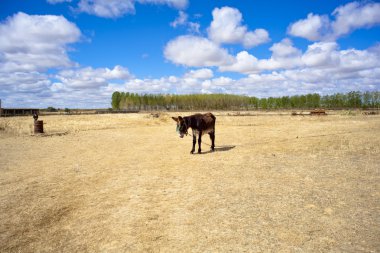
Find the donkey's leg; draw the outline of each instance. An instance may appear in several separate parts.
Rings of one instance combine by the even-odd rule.
[[[194,131],[193,132],[193,138],[192,149],[190,153],[193,154],[195,150],[196,139],[196,135]]]
[[[214,151],[215,145],[214,141],[215,143],[215,132],[213,131],[214,132],[210,132],[209,135],[212,143],[211,146],[211,150]]]
[[[198,144],[199,147],[198,150],[199,155],[201,152],[201,143],[202,131],[199,131]]]

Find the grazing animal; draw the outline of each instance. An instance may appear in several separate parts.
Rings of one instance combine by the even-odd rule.
[[[182,117],[181,116],[177,117],[172,117],[173,120],[177,122],[177,131],[179,132],[180,138],[183,138],[185,134],[188,135],[188,129],[190,128],[192,129],[193,143],[192,149],[190,153],[193,154],[195,150],[196,138],[198,135],[198,153],[201,153],[201,141],[202,135],[208,133],[212,142],[211,146],[211,150],[214,151],[215,145],[215,125],[216,117],[211,113],[204,114],[195,114],[190,116]]]

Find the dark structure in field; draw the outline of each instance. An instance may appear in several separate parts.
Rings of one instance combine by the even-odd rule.
[[[38,115],[39,113],[39,109],[29,108],[0,108],[0,115],[1,117],[16,116],[30,116],[34,114],[35,111]]]
[[[0,102],[0,117],[15,116],[24,116],[33,115],[35,112],[38,116],[39,112],[39,109],[33,108],[2,108],[1,105],[1,99]]]

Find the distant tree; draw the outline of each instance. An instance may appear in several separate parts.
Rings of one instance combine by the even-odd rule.
[[[46,110],[49,112],[57,112],[57,109],[53,107],[48,107]]]
[[[261,98],[259,101],[259,107],[262,109],[268,109],[268,105],[267,100],[266,98]]]
[[[262,98],[250,97],[241,95],[223,94],[197,94],[175,95],[151,94],[143,94],[124,92],[114,92],[112,95],[112,109],[166,110],[168,109],[191,110],[235,110],[256,108],[267,109],[311,109],[320,107],[337,109],[344,108],[351,108],[380,107],[380,93],[376,91],[362,93],[358,92],[340,93],[322,96],[316,93],[311,94],[277,97]]]
[[[375,107],[379,109],[380,105],[380,92],[378,91],[374,91],[376,92],[372,92],[372,102],[374,109]]]
[[[116,110],[120,109],[121,93],[117,91],[115,91],[112,95],[112,100],[111,104],[113,109],[118,109]]]
[[[290,98],[288,96],[285,96],[281,97],[281,102],[282,108],[286,109],[291,108]]]
[[[371,107],[371,93],[367,91],[368,92],[363,93],[362,98],[362,106],[365,110],[366,109]]]
[[[361,93],[357,91],[351,91],[353,92],[349,92],[346,96],[347,96],[347,106],[350,108],[360,108],[362,104],[361,95]]]

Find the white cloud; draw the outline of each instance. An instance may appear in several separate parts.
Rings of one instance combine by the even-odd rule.
[[[81,35],[80,31],[75,24],[70,22],[62,16],[46,15],[30,15],[20,12],[9,18],[3,23],[0,24],[0,50],[2,53],[0,59],[0,71],[10,72],[13,71],[37,71],[44,70],[48,68],[65,67],[73,65],[67,55],[67,44],[73,43],[78,41]]]
[[[249,48],[265,43],[270,41],[269,34],[265,29],[257,29],[252,32],[247,32],[244,37],[242,42],[244,47]]]
[[[224,7],[220,8],[215,8],[212,13],[213,19],[208,30],[208,35],[210,39],[218,43],[228,43],[232,44],[241,43],[246,47],[249,48],[269,41],[269,35],[267,31],[263,29],[257,29],[253,31],[248,31],[247,27],[242,25],[242,15],[239,10],[234,8],[228,7]]]
[[[141,4],[148,4],[167,5],[174,8],[179,9],[184,9],[188,4],[188,0],[136,0],[138,1],[130,0],[81,0],[78,4],[78,11],[83,12],[101,17],[108,18],[117,18],[122,16],[126,14],[131,14],[135,13],[135,3],[137,2]]]
[[[135,6],[133,0],[124,0],[126,1],[120,0],[81,0],[78,4],[79,11],[105,18],[114,18],[122,16],[126,14],[135,12]]]
[[[338,44],[335,42],[319,42],[308,46],[307,51],[303,54],[302,59],[305,64],[305,66],[316,69],[318,68],[327,71],[331,71],[335,73],[343,73],[350,72],[356,75],[357,71],[373,69],[380,67],[380,50],[379,52],[380,46],[378,45],[372,48],[365,50],[358,50],[354,49],[340,50]]]
[[[215,93],[233,93],[231,92],[232,88],[233,86],[234,94],[239,93],[238,89],[237,81],[231,78],[222,76],[220,77],[211,79],[203,81],[201,84],[201,89],[198,93],[210,94]]]
[[[300,20],[290,25],[288,29],[288,34],[299,37],[305,38],[309,40],[314,41],[322,39],[325,35],[329,29],[330,24],[328,23],[330,22],[328,17],[326,16],[314,15],[313,13],[309,13],[306,19]]]
[[[127,68],[117,65],[113,69],[105,68],[100,68],[94,69],[90,67],[80,69],[76,69],[66,70],[60,71],[57,77],[65,87],[77,89],[92,89],[97,88],[108,85],[110,80],[125,80],[131,78],[131,76]]]
[[[364,3],[352,2],[335,9],[332,14],[336,20],[332,21],[325,15],[320,16],[309,13],[306,19],[300,20],[290,25],[288,29],[288,33],[294,36],[305,38],[312,41],[325,40],[334,40],[350,33],[357,29],[364,28],[368,28],[380,24],[380,3],[362,2]]]
[[[259,61],[258,67],[263,70],[287,69],[298,67],[302,65],[301,57],[302,53],[300,50],[294,47],[291,40],[287,39],[283,39],[281,42],[273,44],[273,46],[269,49],[272,51],[272,55],[270,59],[264,59]]]
[[[173,27],[176,27],[181,25],[185,25],[186,24],[188,19],[188,15],[184,12],[183,11],[179,11],[178,17],[172,22],[169,24]]]
[[[188,22],[188,30],[190,33],[194,33],[199,34],[200,32],[200,24],[195,22]]]
[[[247,74],[257,73],[259,71],[258,64],[258,59],[246,51],[243,51],[238,53],[233,63],[229,65],[220,66],[219,69],[220,71],[224,72],[226,71],[235,72]]]
[[[169,25],[175,28],[179,26],[186,26],[188,27],[188,31],[192,33],[200,33],[200,24],[195,22],[192,22],[188,21],[188,15],[183,11],[179,11],[178,17],[172,22]]]
[[[338,46],[339,45],[335,42],[318,42],[320,43],[315,43],[311,45],[309,45],[307,51],[303,54],[302,59],[306,66],[311,67],[315,67],[324,68],[338,66],[340,63],[340,58],[338,50],[337,52]]]
[[[127,81],[126,81],[122,88],[123,88],[128,91],[143,94],[162,94],[169,93],[178,85],[184,85],[179,83],[180,79],[176,77],[170,76],[172,77],[164,77],[157,79],[131,79]],[[121,91],[120,90],[121,86],[117,86],[117,90]]]
[[[187,78],[204,79],[209,79],[213,77],[213,71],[211,69],[203,68],[202,69],[194,70],[192,70],[186,73],[185,76]]]
[[[226,50],[221,48],[213,42],[205,38],[194,36],[181,36],[169,42],[168,42],[164,50],[164,54],[166,58],[174,63],[183,65],[196,67],[209,66],[216,66],[225,65],[232,61],[232,56],[230,56]]]
[[[258,72],[267,70],[288,69],[298,67],[303,65],[301,58],[302,53],[299,49],[295,48],[292,43],[290,39],[285,39],[280,42],[273,44],[273,46],[269,49],[273,52],[271,58],[267,59],[258,59],[254,56],[245,51],[238,53],[233,63],[228,65],[220,66],[219,71],[230,71],[248,74],[258,73]]]
[[[245,51],[238,53],[234,59],[233,63],[220,66],[219,70],[223,72],[227,71],[236,72],[244,74],[258,74],[266,71],[281,71],[278,73],[298,73],[302,74],[309,73],[313,73],[310,78],[314,80],[312,76],[316,76],[322,80],[328,78],[335,78],[337,83],[342,79],[349,79],[353,77],[361,77],[370,70],[374,70],[380,67],[380,45],[364,50],[351,49],[343,50],[339,50],[339,45],[335,42],[317,42],[308,46],[306,52],[302,53],[299,49],[295,48],[289,39],[285,39],[280,42],[273,45],[270,49],[273,55],[267,59],[259,59]],[[306,80],[310,81],[304,74]],[[318,71],[318,75],[314,74]]]
[[[50,106],[58,107],[62,108],[66,107],[75,108],[105,108],[110,107],[110,99],[113,91],[112,87],[119,90],[123,88],[122,84],[113,84],[114,80],[119,83],[128,81],[132,77],[127,68],[116,65],[113,69],[105,68],[100,68],[94,69],[90,67],[77,69],[69,69],[60,71],[58,74],[50,76],[36,72],[0,73],[0,95],[4,100],[4,105],[8,106],[12,104],[19,106],[36,107],[44,108]]]
[[[374,51],[365,50],[347,49],[349,50],[344,50],[340,51],[340,66],[339,66],[341,71],[350,72],[355,72],[363,70],[367,70],[380,67],[380,54],[374,50]]]
[[[350,33],[354,30],[361,28],[368,28],[380,24],[380,3],[366,3],[352,2],[340,7],[336,8],[333,13],[335,17],[335,21],[331,24],[335,37],[339,37]]]
[[[30,92],[37,93],[42,92],[49,89],[48,88],[51,82],[46,75],[38,72],[17,72],[1,73],[0,71],[0,87],[2,91],[10,94],[23,92],[32,93]]]
[[[273,45],[270,49],[271,52],[272,50],[272,57],[276,59],[281,58],[296,57],[300,55],[301,53],[301,51],[293,46],[293,44],[291,40],[286,38],[287,39],[283,39],[281,42],[273,44]]]
[[[219,8],[215,8],[212,13],[213,19],[209,28],[208,32],[210,39],[219,43],[238,43],[242,41],[247,31],[247,27],[241,25],[242,15],[238,9],[228,7],[224,7],[220,9]]]

